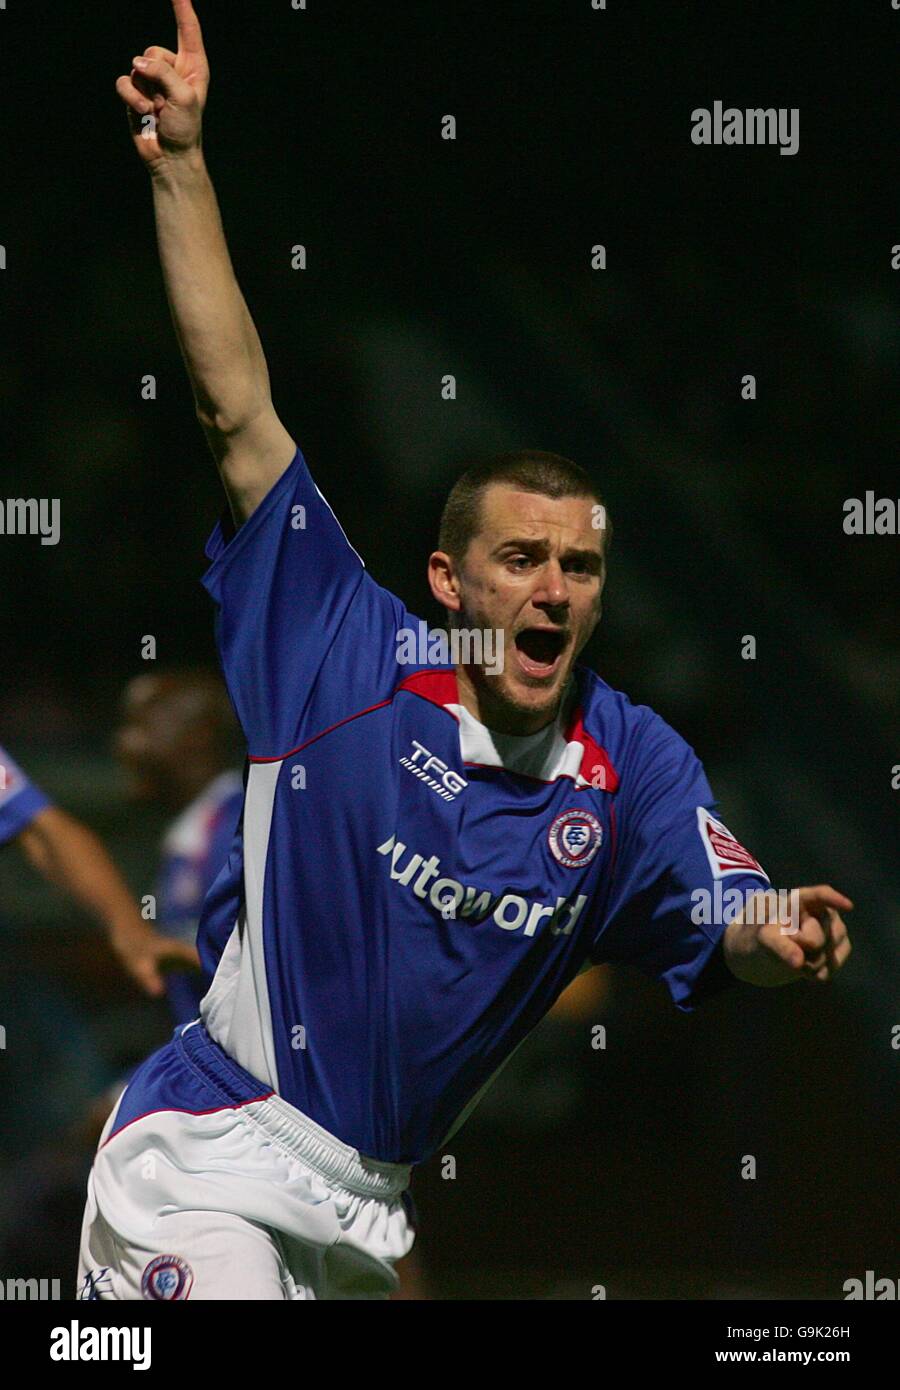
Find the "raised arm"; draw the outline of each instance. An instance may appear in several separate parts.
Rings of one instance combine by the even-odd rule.
[[[216,461],[237,525],[249,517],[291,462],[297,447],[274,411],[266,362],[258,335],[233,271],[216,198],[202,152],[202,117],[209,85],[209,69],[197,16],[190,0],[172,0],[178,31],[178,52],[158,46],[147,47],[142,58],[135,58],[130,76],[119,76],[115,88],[126,106],[135,148],[151,176],[159,252],[173,321],[194,393],[196,413]]]

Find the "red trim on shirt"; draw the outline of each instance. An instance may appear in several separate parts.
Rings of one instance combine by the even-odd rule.
[[[321,731],[286,753],[268,757],[248,755],[248,761],[261,764],[282,761],[300,751],[327,734],[347,723],[368,713],[392,703],[392,697],[367,708],[350,715]]]
[[[597,743],[584,727],[582,706],[578,705],[571,713],[563,735],[567,743],[575,741],[583,745],[583,754],[579,772],[581,777],[592,789],[614,792],[619,788],[619,778],[606,750]],[[401,691],[408,691],[443,709],[459,722],[456,715],[446,706],[460,703],[457,680],[454,671],[426,669],[411,674],[403,679],[395,689],[394,695]],[[348,716],[323,730],[284,754],[271,757],[249,756],[250,763],[262,764],[282,761],[301,751],[322,737],[352,720],[392,703],[393,696]],[[560,778],[549,780],[518,772],[514,774],[548,785]],[[464,766],[492,768],[510,773],[512,769],[468,762]],[[593,782],[599,768],[604,774],[600,787]],[[571,774],[559,774],[568,778]]]
[[[407,690],[439,706],[462,703],[459,698],[458,687],[454,671],[434,670],[424,670],[412,674],[399,683],[395,691]]]

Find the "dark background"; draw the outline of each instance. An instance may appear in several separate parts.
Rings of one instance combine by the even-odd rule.
[[[607,1050],[591,1050],[591,1021],[552,1020],[536,1033],[452,1146],[458,1176],[443,1181],[437,1159],[416,1174],[423,1264],[434,1296],[584,1298],[601,1282],[612,1297],[840,1296],[844,1278],[896,1274],[898,885],[897,536],[845,536],[842,505],[850,497],[897,497],[898,334],[897,64],[900,17],[888,4],[609,3],[416,5],[226,4],[198,4],[213,75],[203,139],[238,276],[268,355],[275,405],[372,574],[431,619],[424,567],[446,490],[470,454],[530,446],[567,454],[592,471],[610,507],[616,535],[603,624],[582,660],[670,721],[700,753],[730,827],[755,850],[777,885],[829,881],[855,899],[853,959],[833,987],[734,992],[687,1018],[659,988],[623,971],[603,981]],[[73,12],[42,2],[0,12],[2,179],[2,495],[60,498],[62,541],[0,537],[0,740],[51,795],[102,833],[138,892],[147,891],[163,821],[127,808],[108,746],[121,687],[142,668],[141,638],[155,634],[160,664],[215,662],[211,605],[200,585],[204,544],[223,503],[169,319],[155,251],[149,182],[132,149],[114,80],[149,43],[174,44],[174,26],[165,0],[89,1]],[[125,984],[93,926],[42,884],[12,847],[0,854],[0,1017],[16,1044],[0,1054],[0,1185],[7,1215],[91,1094],[169,1034],[168,1017]],[[800,151],[692,145],[690,111],[718,100],[735,107],[799,107]],[[457,375],[458,400],[441,400],[443,374]],[[757,1180],[739,1178],[743,1154],[757,1156]],[[457,117],[456,142],[439,138],[444,114]],[[758,399],[741,400],[743,374],[756,375]],[[294,245],[307,247],[308,270],[290,268]],[[607,270],[590,268],[595,243],[607,247]],[[140,398],[146,373],[157,377],[157,400]],[[756,660],[740,658],[745,634],[757,638]]]

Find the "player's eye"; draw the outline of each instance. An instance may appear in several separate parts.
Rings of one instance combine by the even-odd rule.
[[[531,561],[529,557],[522,555],[510,556],[507,563],[516,569],[525,567],[531,564]]]
[[[599,578],[602,570],[602,565],[588,557],[581,559],[573,559],[564,567],[570,572],[579,577],[592,578]]]

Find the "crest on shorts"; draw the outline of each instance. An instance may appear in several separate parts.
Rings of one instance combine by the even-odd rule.
[[[588,811],[572,809],[559,814],[553,822],[548,833],[549,846],[557,862],[569,868],[579,868],[590,862],[602,844],[603,830],[599,819]]]
[[[142,1296],[147,1300],[167,1301],[186,1300],[193,1284],[193,1271],[187,1261],[174,1255],[162,1255],[153,1259],[144,1269],[141,1281]]]

